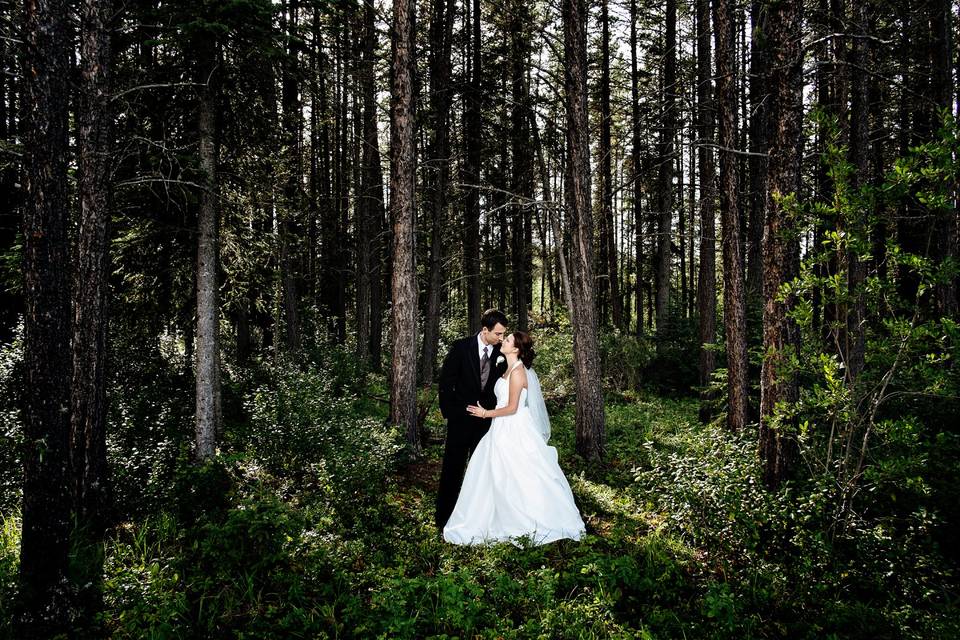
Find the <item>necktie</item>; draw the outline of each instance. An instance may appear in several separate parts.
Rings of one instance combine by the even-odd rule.
[[[489,364],[489,358],[486,346],[480,362],[480,372],[481,388],[484,388],[486,386],[489,376],[490,369]]]

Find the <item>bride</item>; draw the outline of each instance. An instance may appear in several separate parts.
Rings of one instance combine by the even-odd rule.
[[[498,407],[492,411],[476,405],[467,408],[472,415],[493,418],[489,431],[478,444],[469,462],[460,494],[452,514],[443,530],[444,540],[457,544],[476,544],[507,541],[516,543],[518,538],[527,537],[535,544],[542,544],[565,538],[579,540],[585,529],[568,483],[559,466],[556,449],[548,445],[550,426],[537,376],[530,367],[534,356],[532,339],[524,332],[516,331],[504,340],[501,350],[507,361],[507,372],[494,384]]]

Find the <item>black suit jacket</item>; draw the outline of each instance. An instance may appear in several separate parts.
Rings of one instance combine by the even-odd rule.
[[[496,407],[496,397],[494,393],[494,387],[497,377],[505,373],[506,363],[497,364],[497,360],[500,355],[500,345],[494,346],[490,358],[490,374],[486,384],[482,389],[480,382],[480,360],[477,334],[455,341],[444,361],[439,380],[439,402],[442,415],[451,423],[467,423],[474,422],[478,425],[488,423],[489,419],[476,418],[467,413],[466,406],[479,403],[485,408],[492,409]]]

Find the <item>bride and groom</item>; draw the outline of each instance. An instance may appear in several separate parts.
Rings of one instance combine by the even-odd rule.
[[[534,357],[533,342],[528,334],[517,331],[504,338],[508,321],[502,312],[490,309],[481,317],[481,332],[454,342],[443,364],[439,384],[440,409],[448,424],[437,502],[436,523],[446,541],[460,545],[528,539],[539,545],[563,538],[580,539],[585,529],[568,483],[559,466],[556,449],[547,445],[551,428],[538,378],[531,366]]]

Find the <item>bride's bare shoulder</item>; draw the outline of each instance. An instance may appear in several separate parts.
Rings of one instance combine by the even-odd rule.
[[[527,375],[525,366],[517,366],[511,371],[510,375],[512,379],[516,379],[521,382],[521,386],[525,388],[527,385]]]

